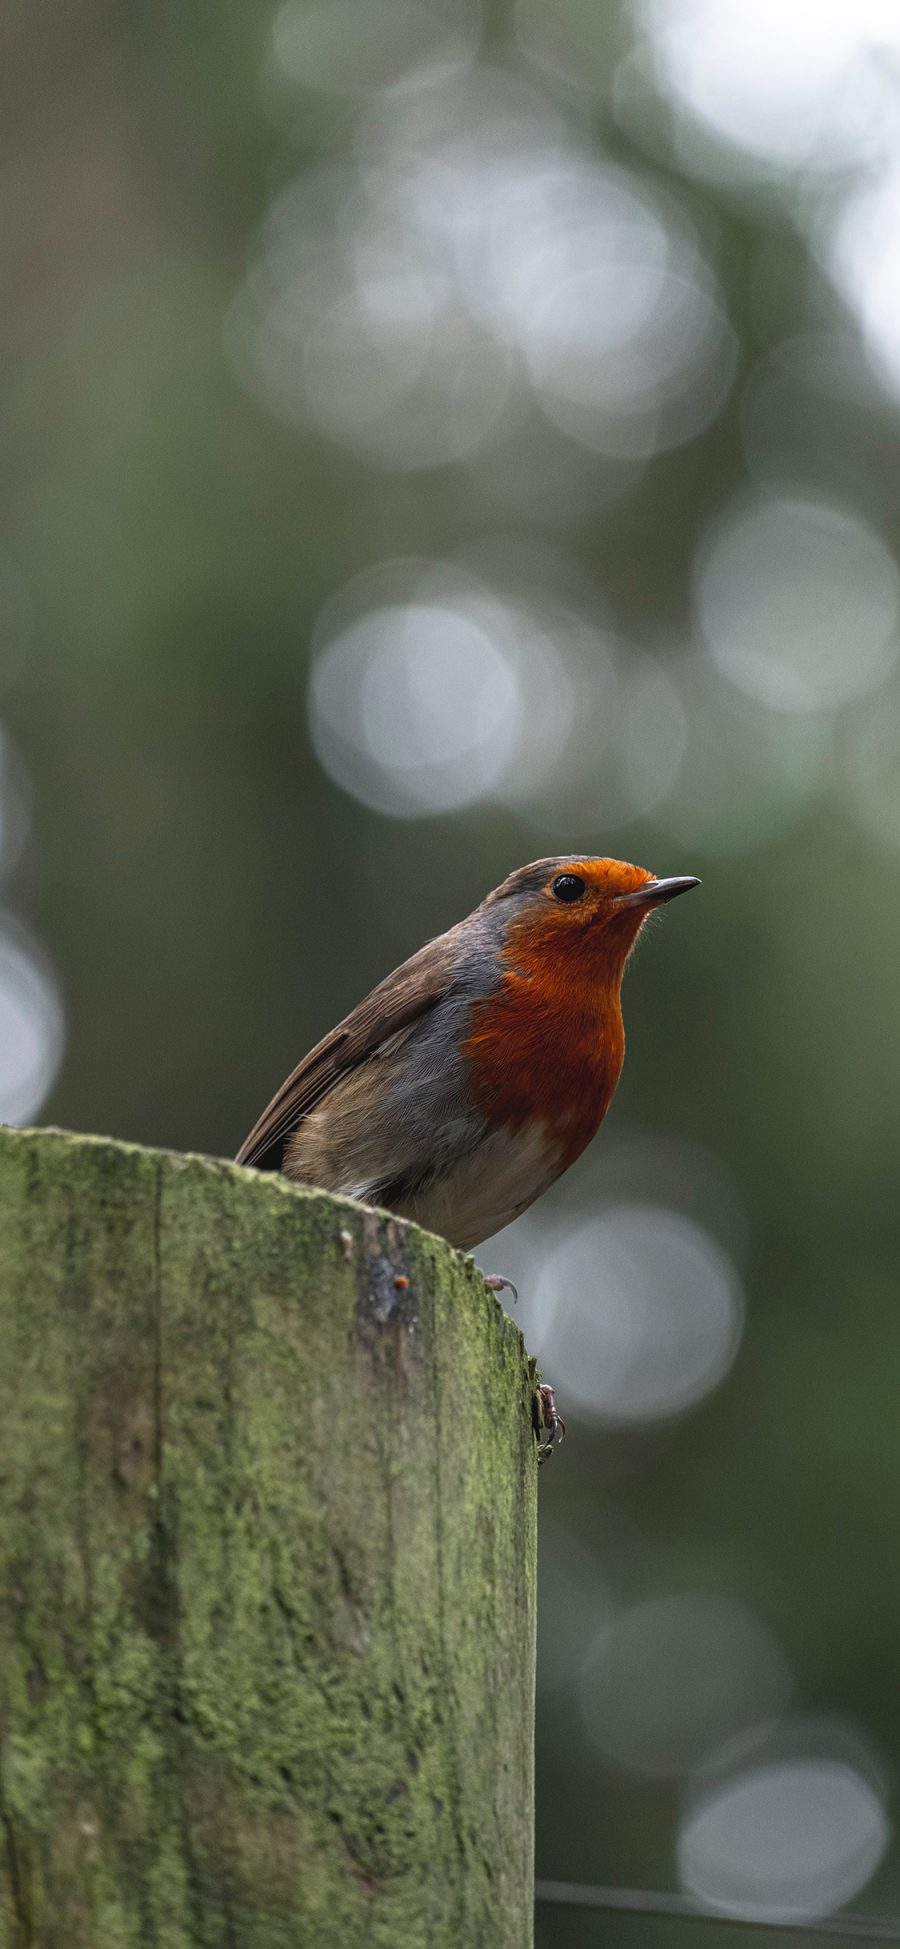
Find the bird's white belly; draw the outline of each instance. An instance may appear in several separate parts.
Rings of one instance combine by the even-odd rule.
[[[469,1250],[511,1222],[554,1182],[561,1168],[556,1147],[548,1144],[544,1127],[535,1123],[518,1130],[504,1129],[476,1138],[468,1152],[454,1159],[431,1181],[392,1207],[401,1214],[449,1240],[458,1249]]]

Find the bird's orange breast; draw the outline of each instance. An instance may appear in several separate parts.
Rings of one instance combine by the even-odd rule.
[[[463,1047],[475,1101],[489,1124],[519,1128],[536,1120],[544,1124],[549,1141],[558,1146],[560,1169],[568,1168],[597,1131],[616,1088],[624,1056],[624,1032],[620,1003],[621,967],[592,952],[590,942],[580,935],[569,944],[539,932],[532,923],[526,928],[511,928],[503,955],[504,971],[500,988],[472,1005],[472,1029]]]

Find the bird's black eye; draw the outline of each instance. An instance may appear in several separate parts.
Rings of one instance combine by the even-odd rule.
[[[570,904],[579,901],[585,893],[585,882],[579,875],[571,873],[564,873],[556,877],[552,883],[552,892],[556,899],[566,904]]]

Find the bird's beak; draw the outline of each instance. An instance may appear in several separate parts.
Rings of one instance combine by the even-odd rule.
[[[701,884],[697,877],[685,876],[663,879],[651,879],[634,891],[617,897],[617,905],[622,906],[655,905],[662,904]]]

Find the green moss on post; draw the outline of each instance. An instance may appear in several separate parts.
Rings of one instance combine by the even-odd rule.
[[[0,1942],[2,1949],[149,1949],[523,1949],[531,1942],[535,1458],[531,1372],[520,1338],[469,1261],[418,1229],[229,1165],[55,1133],[0,1131]]]

